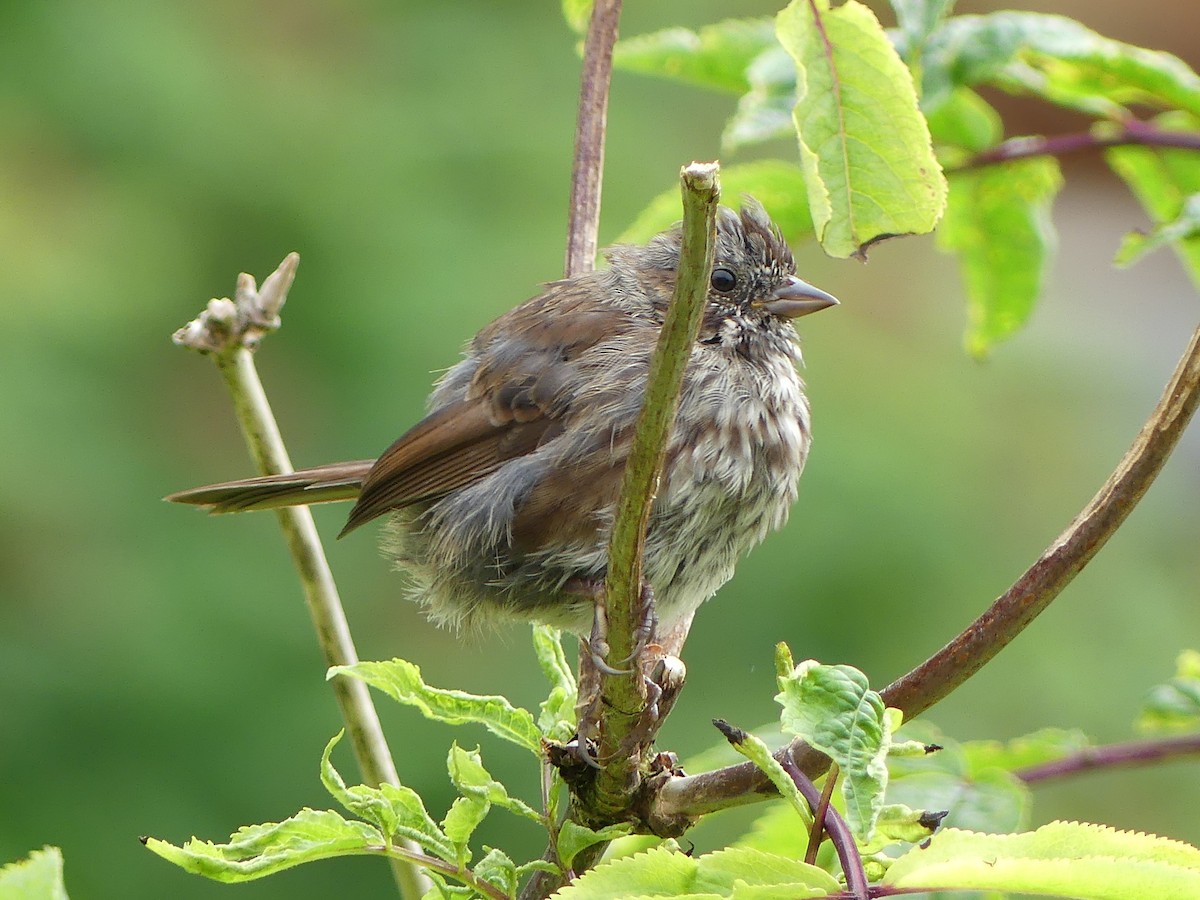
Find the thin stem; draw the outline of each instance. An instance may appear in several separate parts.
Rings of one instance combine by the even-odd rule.
[[[1089,504],[1039,558],[985,613],[931,658],[881,692],[887,705],[900,708],[909,720],[944,698],[990,660],[1045,609],[1116,531],[1153,482],[1173,450],[1200,402],[1200,328],[1196,330],[1159,402],[1120,463]],[[665,781],[653,806],[656,817],[693,816],[774,796],[770,781],[752,764],[744,763],[708,773]],[[829,766],[828,758],[797,741],[776,754],[814,777]]]
[[[839,773],[839,767],[832,763],[826,777],[826,781],[821,793],[819,804],[815,809],[804,860],[808,864],[815,864],[820,845],[825,831],[825,817],[830,804]]]
[[[642,555],[647,525],[662,468],[667,442],[675,420],[683,377],[698,332],[707,295],[715,244],[715,219],[720,191],[717,163],[692,163],[681,171],[683,206],[682,240],[675,289],[648,372],[644,400],[626,466],[609,545],[609,561],[605,590],[610,659],[630,660],[638,650],[635,635],[643,617],[638,614],[643,600]],[[648,749],[659,724],[643,722],[646,703],[644,676],[639,660],[633,659],[626,672],[600,672],[600,771],[595,782],[594,803],[601,818],[627,811],[639,784],[640,750],[635,752],[629,740],[637,728],[637,743]]]
[[[389,847],[380,846],[368,848],[373,852],[384,854],[393,862],[402,863],[410,867],[419,866],[427,868],[458,880],[483,895],[496,900],[507,900],[508,895],[496,886],[477,876],[469,869],[457,867],[439,858],[430,856],[418,850],[408,848],[413,845],[400,846],[394,845]]]
[[[597,251],[606,125],[613,50],[617,37],[622,0],[595,0],[585,44],[572,176],[565,268],[567,278],[593,270]]]
[[[258,290],[248,274],[239,277],[235,304],[220,300],[175,335],[175,342],[211,353],[228,388],[250,453],[261,474],[289,473],[293,467],[255,366],[251,349],[268,333],[278,327],[277,312],[284,302],[299,258],[292,253]],[[328,666],[353,665],[358,660],[341,601],[309,508],[294,507],[277,510],[278,519],[300,579],[317,637]],[[365,783],[376,786],[382,783],[400,784],[397,773],[366,684],[355,679],[335,678],[331,683]],[[417,900],[433,886],[412,864],[392,858],[392,870],[402,897]],[[406,851],[417,852],[416,846],[404,843]]]
[[[1117,743],[1094,747],[1087,747],[1062,758],[1016,770],[1014,774],[1028,784],[1033,784],[1096,770],[1146,765],[1178,757],[1200,755],[1200,734],[1190,734],[1181,736]]]
[[[949,171],[969,170],[1039,156],[1059,157],[1114,147],[1135,145],[1192,150],[1200,150],[1200,132],[1162,130],[1152,124],[1131,119],[1114,128],[1110,123],[1101,123],[1088,131],[1047,137],[1041,136],[1012,138],[977,154]]]

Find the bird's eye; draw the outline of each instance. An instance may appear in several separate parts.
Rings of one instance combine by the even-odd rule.
[[[712,273],[710,280],[711,286],[717,291],[721,293],[729,293],[737,286],[737,279],[734,273],[728,269],[724,268],[715,268]]]

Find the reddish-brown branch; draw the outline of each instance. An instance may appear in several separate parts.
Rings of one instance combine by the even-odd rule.
[[[1015,774],[1025,782],[1031,784],[1096,770],[1146,765],[1178,757],[1200,755],[1200,733],[1179,736],[1126,742],[1085,748],[1062,758],[1017,770]]]
[[[612,64],[613,47],[617,39],[621,0],[596,0],[585,44],[572,176],[565,268],[566,278],[593,270],[597,250],[607,113]]]
[[[1115,129],[1102,125],[1085,132],[1051,136],[1018,137],[1007,140],[976,155],[960,165],[950,168],[951,172],[979,168],[1039,156],[1059,157],[1121,146],[1139,145],[1200,151],[1200,132],[1163,130],[1152,124],[1135,120],[1128,120]]]
[[[1155,410],[1116,469],[1087,506],[1031,567],[970,626],[931,658],[881,692],[886,703],[902,710],[910,719],[940,701],[996,655],[1048,606],[1102,547],[1132,511],[1164,465],[1200,403],[1200,329],[1196,330]]]

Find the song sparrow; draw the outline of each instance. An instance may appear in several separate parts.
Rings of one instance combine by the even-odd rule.
[[[342,534],[388,512],[383,546],[412,578],[414,596],[437,623],[477,626],[497,616],[553,624],[584,635],[592,625],[595,597],[605,575],[608,535],[653,351],[674,286],[681,239],[676,230],[655,236],[645,247],[617,246],[607,250],[609,268],[546,285],[544,292],[495,320],[475,337],[462,360],[438,382],[429,400],[429,414],[377,458],[192,489],[166,498],[228,512],[357,498]],[[760,205],[748,197],[739,213],[722,206],[717,217],[715,261],[701,330],[685,374],[678,413],[647,532],[644,567],[660,620],[668,622],[692,611],[729,579],[740,556],[785,522],[810,445],[809,407],[796,368],[800,355],[792,319],[837,304],[835,298],[795,277],[793,254]]]

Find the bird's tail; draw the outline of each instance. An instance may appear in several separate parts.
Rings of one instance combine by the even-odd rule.
[[[265,476],[204,486],[169,494],[164,500],[204,507],[214,514],[249,511],[356,499],[364,481],[375,460],[360,460],[326,465],[285,474]]]

